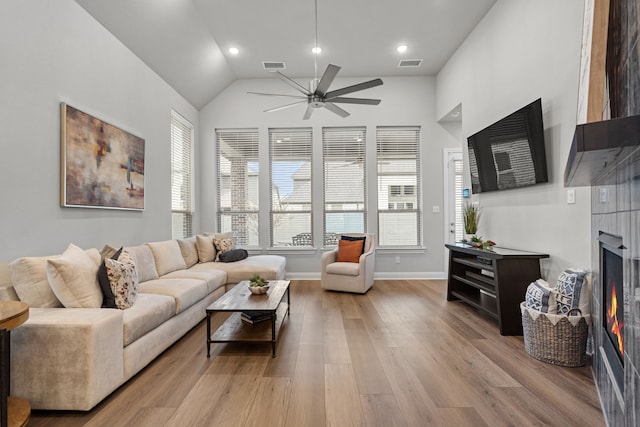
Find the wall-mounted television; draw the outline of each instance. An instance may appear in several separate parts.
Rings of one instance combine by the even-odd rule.
[[[524,107],[478,132],[468,137],[469,168],[471,177],[472,192],[477,193],[518,188],[548,182],[543,122],[542,117],[541,98]]]

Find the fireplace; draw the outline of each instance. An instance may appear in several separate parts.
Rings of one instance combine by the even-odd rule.
[[[623,274],[623,261],[622,252],[624,248],[621,237],[606,233],[601,231],[598,239],[600,250],[600,278],[602,301],[600,318],[602,327],[604,331],[600,349],[606,369],[614,386],[614,391],[623,402],[624,388],[624,307]]]

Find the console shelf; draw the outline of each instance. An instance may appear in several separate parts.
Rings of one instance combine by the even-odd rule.
[[[519,305],[524,299],[527,285],[541,277],[539,259],[548,258],[548,254],[536,253],[496,247],[491,251],[475,248],[461,243],[444,245],[449,249],[449,270],[447,294],[447,301],[460,300],[498,320],[501,335],[522,335],[521,315]]]

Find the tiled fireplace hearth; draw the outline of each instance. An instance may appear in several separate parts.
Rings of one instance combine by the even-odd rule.
[[[593,295],[592,318],[592,337],[593,373],[607,424],[612,427],[640,426],[640,176],[640,116],[636,115],[577,126],[565,173],[565,183],[566,187],[591,186],[591,262]]]

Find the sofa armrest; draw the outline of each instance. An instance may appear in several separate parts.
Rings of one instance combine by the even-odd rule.
[[[89,410],[123,383],[124,378],[123,359],[123,314],[121,310],[110,309],[60,308],[30,308],[29,321],[11,331],[11,394],[28,400],[33,409],[78,410]]]

